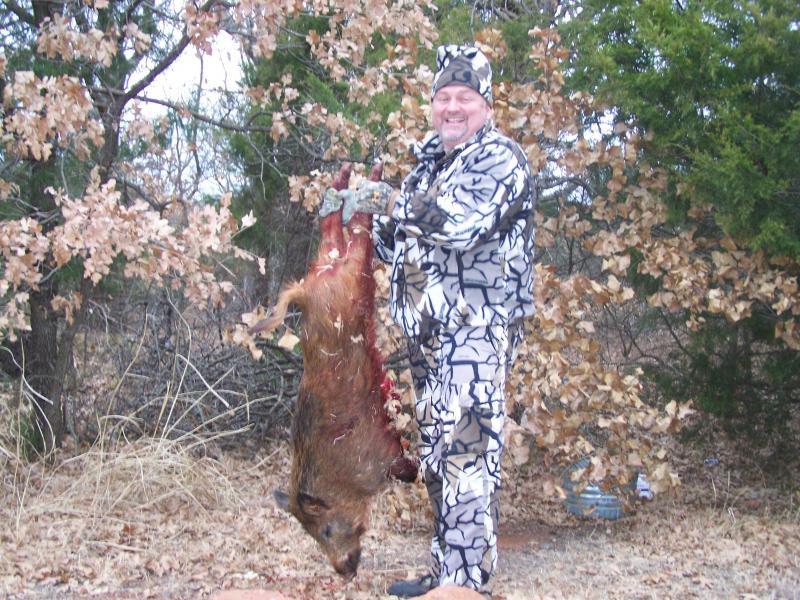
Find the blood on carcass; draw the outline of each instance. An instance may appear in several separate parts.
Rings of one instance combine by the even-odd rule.
[[[251,332],[270,332],[282,323],[291,304],[297,306],[302,314],[299,334],[304,366],[292,426],[293,454],[291,476],[287,492],[275,492],[277,501],[298,519],[306,531],[319,543],[337,572],[348,579],[356,575],[361,553],[360,538],[367,529],[370,499],[386,485],[390,477],[412,482],[417,476],[418,462],[404,455],[404,447],[387,414],[386,404],[393,394],[375,338],[375,283],[372,266],[374,252],[371,237],[372,214],[356,213],[344,228],[341,209],[320,219],[321,238],[318,253],[305,278],[286,287],[281,293],[270,318],[255,325]],[[344,165],[333,182],[334,189],[346,189],[350,174],[350,165]],[[370,180],[380,180],[381,169],[379,164],[371,171]]]

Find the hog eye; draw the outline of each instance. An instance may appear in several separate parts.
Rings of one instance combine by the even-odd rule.
[[[324,538],[329,539],[331,538],[332,534],[332,525],[328,524],[323,528],[321,533]]]

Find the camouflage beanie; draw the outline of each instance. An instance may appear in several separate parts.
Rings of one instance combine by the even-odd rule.
[[[440,89],[450,84],[460,84],[468,86],[478,92],[491,106],[492,102],[492,73],[489,61],[485,55],[477,48],[465,45],[447,45],[438,47],[436,59],[437,71],[433,81],[432,96]]]

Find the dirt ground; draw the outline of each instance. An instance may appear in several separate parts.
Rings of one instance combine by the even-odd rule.
[[[0,513],[0,596],[11,599],[78,598],[136,599],[155,598],[207,598],[222,590],[259,588],[278,591],[295,600],[326,599],[357,600],[389,598],[384,591],[393,580],[423,573],[428,561],[427,503],[422,485],[394,485],[376,500],[357,579],[343,584],[296,522],[274,506],[271,493],[289,473],[288,450],[280,443],[241,453],[203,453],[165,442],[137,442],[115,450],[65,451],[54,466],[4,464]],[[686,459],[680,470],[684,483],[681,493],[639,505],[637,513],[616,521],[583,520],[567,514],[559,500],[543,500],[537,492],[535,469],[511,480],[502,493],[506,516],[500,535],[500,560],[493,587],[494,598],[508,600],[551,598],[800,598],[800,491],[771,484],[764,474],[722,463],[710,467],[701,460]]]

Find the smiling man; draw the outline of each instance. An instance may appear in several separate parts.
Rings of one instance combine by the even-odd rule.
[[[391,311],[407,338],[414,386],[421,461],[434,515],[431,570],[426,576],[410,581],[399,581],[389,587],[389,593],[401,597],[418,597],[437,585],[455,584],[486,592],[497,558],[496,545],[499,510],[497,501],[504,422],[504,383],[520,336],[522,319],[533,314],[532,277],[535,193],[526,158],[519,146],[496,129],[492,121],[492,72],[486,56],[475,47],[449,45],[437,49],[437,69],[432,90],[432,122],[434,130],[414,147],[419,163],[405,179],[399,192],[384,183],[364,182],[357,192],[331,193],[327,200],[344,202],[345,220],[355,211],[386,213],[374,219],[374,235],[378,257],[391,264]]]
[[[472,88],[466,85],[457,83],[452,83],[437,92],[433,98],[432,105],[433,124],[446,151],[452,150],[457,145],[468,140],[488,122],[492,112],[491,108],[482,95]]]

